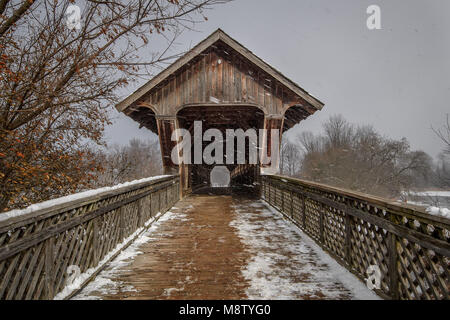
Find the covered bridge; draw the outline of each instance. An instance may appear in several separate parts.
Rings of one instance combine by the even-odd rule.
[[[213,299],[370,299],[379,297],[390,299],[450,299],[450,219],[428,214],[424,209],[360,193],[284,176],[260,174],[268,163],[251,163],[249,154],[245,154],[243,163],[226,163],[233,183],[243,185],[258,179],[260,189],[253,192],[222,195],[188,194],[210,183],[209,177],[214,165],[200,163],[177,165],[180,155],[175,151],[175,163],[171,154],[179,138],[171,139],[172,133],[181,128],[196,135],[194,121],[201,121],[203,131],[213,128],[221,134],[228,129],[276,129],[283,132],[323,107],[322,103],[257,57],[222,31],[217,30],[177,61],[119,104],[117,108],[159,136],[165,176],[148,178],[120,185],[80,193],[0,215],[0,299]],[[257,146],[270,156],[279,153],[278,147],[264,149],[265,144]],[[271,163],[272,170],[278,163]]]
[[[210,184],[209,175],[213,166],[205,164],[187,164],[179,166],[172,161],[171,156],[172,149],[176,147],[177,141],[171,141],[173,131],[178,128],[188,129],[194,138],[194,121],[202,121],[203,132],[211,128],[219,129],[225,136],[225,129],[269,129],[266,141],[270,141],[270,129],[278,129],[282,133],[323,107],[323,103],[309,94],[297,84],[287,78],[218,28],[208,37],[155,77],[117,105],[117,109],[137,121],[140,125],[159,135],[164,170],[166,174],[180,173],[181,177],[183,194],[189,192],[194,188]],[[238,163],[226,164],[234,179],[238,179],[241,174],[249,175],[249,166],[238,168]],[[269,150],[261,150],[269,157],[279,150],[271,150],[268,142]],[[259,165],[250,169],[253,177],[260,172]],[[248,151],[245,157],[248,165]]]

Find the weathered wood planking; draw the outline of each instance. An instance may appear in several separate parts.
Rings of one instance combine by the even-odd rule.
[[[165,213],[179,198],[179,176],[172,176],[121,188],[38,211],[0,222],[0,299],[51,299],[64,288],[67,280],[67,268],[71,265],[76,265],[83,272],[98,265],[115,247],[141,227],[159,211]]]
[[[214,128],[223,131],[230,128],[247,130],[248,128],[261,129],[279,129],[282,133],[323,107],[323,103],[309,94],[299,86],[266,63],[221,30],[219,29],[212,34],[116,106],[118,110],[122,111],[146,128],[159,135],[164,172],[171,174],[176,172],[187,173],[171,161],[171,153],[175,146],[171,138],[176,129],[183,128],[192,131],[194,121],[202,121],[203,129]],[[184,184],[187,180],[182,176],[182,190],[188,190]],[[269,155],[280,150],[268,150]],[[190,173],[197,174],[200,170],[195,170]],[[267,137],[271,137],[270,131]]]
[[[222,104],[233,103],[250,103],[260,105],[266,114],[278,114],[283,115],[288,106],[299,105],[307,106],[307,102],[280,85],[275,79],[259,70],[235,54],[226,55],[217,48],[200,55],[197,59],[184,67],[168,79],[159,85],[141,100],[137,102],[137,106],[149,107],[158,115],[175,115],[184,106],[193,104],[212,103]]]
[[[395,299],[449,299],[450,291],[450,224],[448,219],[429,215],[417,208],[399,204],[380,198],[302,180],[279,176],[262,176],[262,196],[270,204],[278,209],[315,240],[326,251],[339,262],[364,281],[367,276],[367,268],[371,265],[377,265],[382,273],[381,286],[377,293],[384,297]]]

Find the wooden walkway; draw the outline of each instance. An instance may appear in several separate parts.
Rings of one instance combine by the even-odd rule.
[[[157,222],[152,229],[126,250],[73,299],[259,299],[349,299],[360,298],[367,299],[376,297],[362,283],[342,267],[324,262],[322,255],[311,241],[277,213],[272,211],[262,201],[227,195],[218,196],[194,195],[181,201]]]

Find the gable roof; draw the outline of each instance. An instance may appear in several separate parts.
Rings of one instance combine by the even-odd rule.
[[[233,49],[252,63],[278,81],[306,101],[312,106],[318,110],[321,110],[324,105],[321,101],[311,95],[297,84],[291,80],[287,78],[280,72],[269,65],[223,31],[218,29],[173,63],[168,67],[142,86],[129,96],[117,104],[116,107],[118,111],[122,111],[134,103],[148,92],[166,79],[175,72],[215,43],[220,40]]]

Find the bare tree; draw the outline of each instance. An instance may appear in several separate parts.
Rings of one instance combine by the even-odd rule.
[[[280,167],[280,173],[291,176],[296,176],[300,168],[300,153],[298,147],[287,139],[283,139],[281,146]]]
[[[107,149],[102,156],[103,157],[104,169],[97,177],[97,186],[107,186],[161,174],[162,168],[159,146],[159,141],[149,141],[145,142],[138,139],[131,139],[128,145],[123,146],[115,145],[111,148]]]
[[[431,128],[434,132],[440,139],[444,143],[444,147],[442,152],[439,156],[439,161],[436,170],[436,178],[437,182],[440,187],[446,188],[450,187],[450,119],[447,113],[446,122],[442,128],[438,129]]]
[[[350,145],[354,130],[352,125],[347,122],[341,115],[332,115],[324,125],[325,136],[327,140],[331,147],[337,147],[335,148],[344,147]]]
[[[387,197],[397,197],[402,190],[408,190],[413,186],[423,186],[431,184],[432,169],[433,163],[431,157],[421,151],[411,151],[407,139],[394,140],[382,136],[370,126],[363,126],[355,127],[340,116],[332,116],[324,125],[325,136],[314,136],[310,134],[300,134],[300,141],[305,151],[301,168],[301,176],[307,179],[349,189]]]
[[[103,145],[103,128],[110,123],[109,107],[118,101],[118,90],[127,87],[130,82],[143,75],[148,78],[173,57],[170,50],[176,38],[183,29],[192,27],[200,18],[204,19],[204,10],[226,0],[119,0],[107,1],[87,0],[80,4],[81,17],[80,29],[68,28],[66,11],[73,2],[69,0],[56,1],[6,0],[0,2],[0,193],[0,212],[89,187],[96,172],[102,169],[91,159],[96,159],[91,144]]]
[[[297,135],[297,139],[299,142],[305,153],[310,153],[319,152],[322,146],[322,140],[321,142],[322,137],[316,137],[312,132],[306,131]]]
[[[447,155],[450,155],[450,118],[448,113],[446,117],[446,122],[444,126],[440,129],[436,129],[432,128],[432,129],[435,133],[441,140],[444,144],[444,148],[443,153]]]

